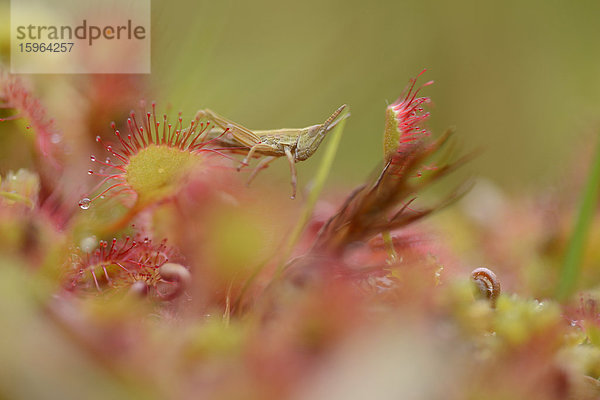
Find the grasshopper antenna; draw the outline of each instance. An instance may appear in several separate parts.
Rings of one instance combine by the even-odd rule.
[[[321,126],[324,131],[328,131],[335,127],[340,121],[350,116],[350,113],[346,113],[342,118],[338,119],[337,118],[341,113],[347,106],[348,105],[344,104],[338,108]]]

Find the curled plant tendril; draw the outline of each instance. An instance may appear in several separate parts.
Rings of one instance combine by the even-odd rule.
[[[489,269],[484,267],[474,269],[471,273],[471,278],[475,283],[481,296],[487,298],[490,302],[491,307],[494,308],[496,307],[496,302],[501,292],[501,287],[500,282],[496,276],[494,272]]]

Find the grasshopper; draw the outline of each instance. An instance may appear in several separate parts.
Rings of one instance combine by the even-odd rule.
[[[267,168],[270,163],[279,157],[286,156],[290,165],[292,192],[291,198],[294,199],[296,194],[297,176],[295,165],[296,162],[305,160],[314,154],[328,132],[334,128],[341,120],[347,117],[348,113],[338,119],[338,118],[347,105],[343,104],[323,123],[299,129],[255,130],[251,130],[227,119],[208,109],[198,111],[196,117],[207,120],[220,129],[210,130],[209,135],[214,137],[217,143],[223,146],[244,150],[248,149],[245,157],[241,162],[238,171],[243,167],[248,165],[249,160],[254,156],[260,155],[265,156],[257,165],[248,179],[249,184],[261,170]],[[215,137],[216,130],[220,130],[221,135]],[[226,129],[226,134],[221,133]]]

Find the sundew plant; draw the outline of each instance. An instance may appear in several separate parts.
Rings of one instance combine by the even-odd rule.
[[[600,153],[585,159],[586,168],[576,169],[578,197],[559,190],[548,195],[502,199],[487,184],[470,177],[458,182],[447,179],[479,154],[460,138],[460,128],[435,133],[430,127],[432,71],[399,80],[396,100],[381,108],[380,117],[361,138],[380,147],[380,161],[355,188],[343,188],[327,180],[355,108],[350,102],[320,111],[301,128],[253,129],[232,115],[222,116],[203,103],[173,105],[140,98],[145,83],[141,79],[83,76],[91,88],[70,113],[40,89],[40,79],[26,79],[3,71],[0,77],[0,134],[6,139],[0,153],[12,168],[0,171],[0,292],[2,308],[0,398],[147,399],[600,399],[600,313],[598,237],[598,201],[600,182]],[[262,172],[267,168],[285,171],[284,180]],[[316,173],[297,168],[299,163],[315,163]],[[177,106],[199,109],[192,115],[176,111]]]

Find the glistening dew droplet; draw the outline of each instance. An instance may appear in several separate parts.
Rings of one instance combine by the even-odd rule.
[[[85,197],[79,201],[79,207],[84,210],[90,209],[89,208],[91,204],[91,200],[89,198]]]

